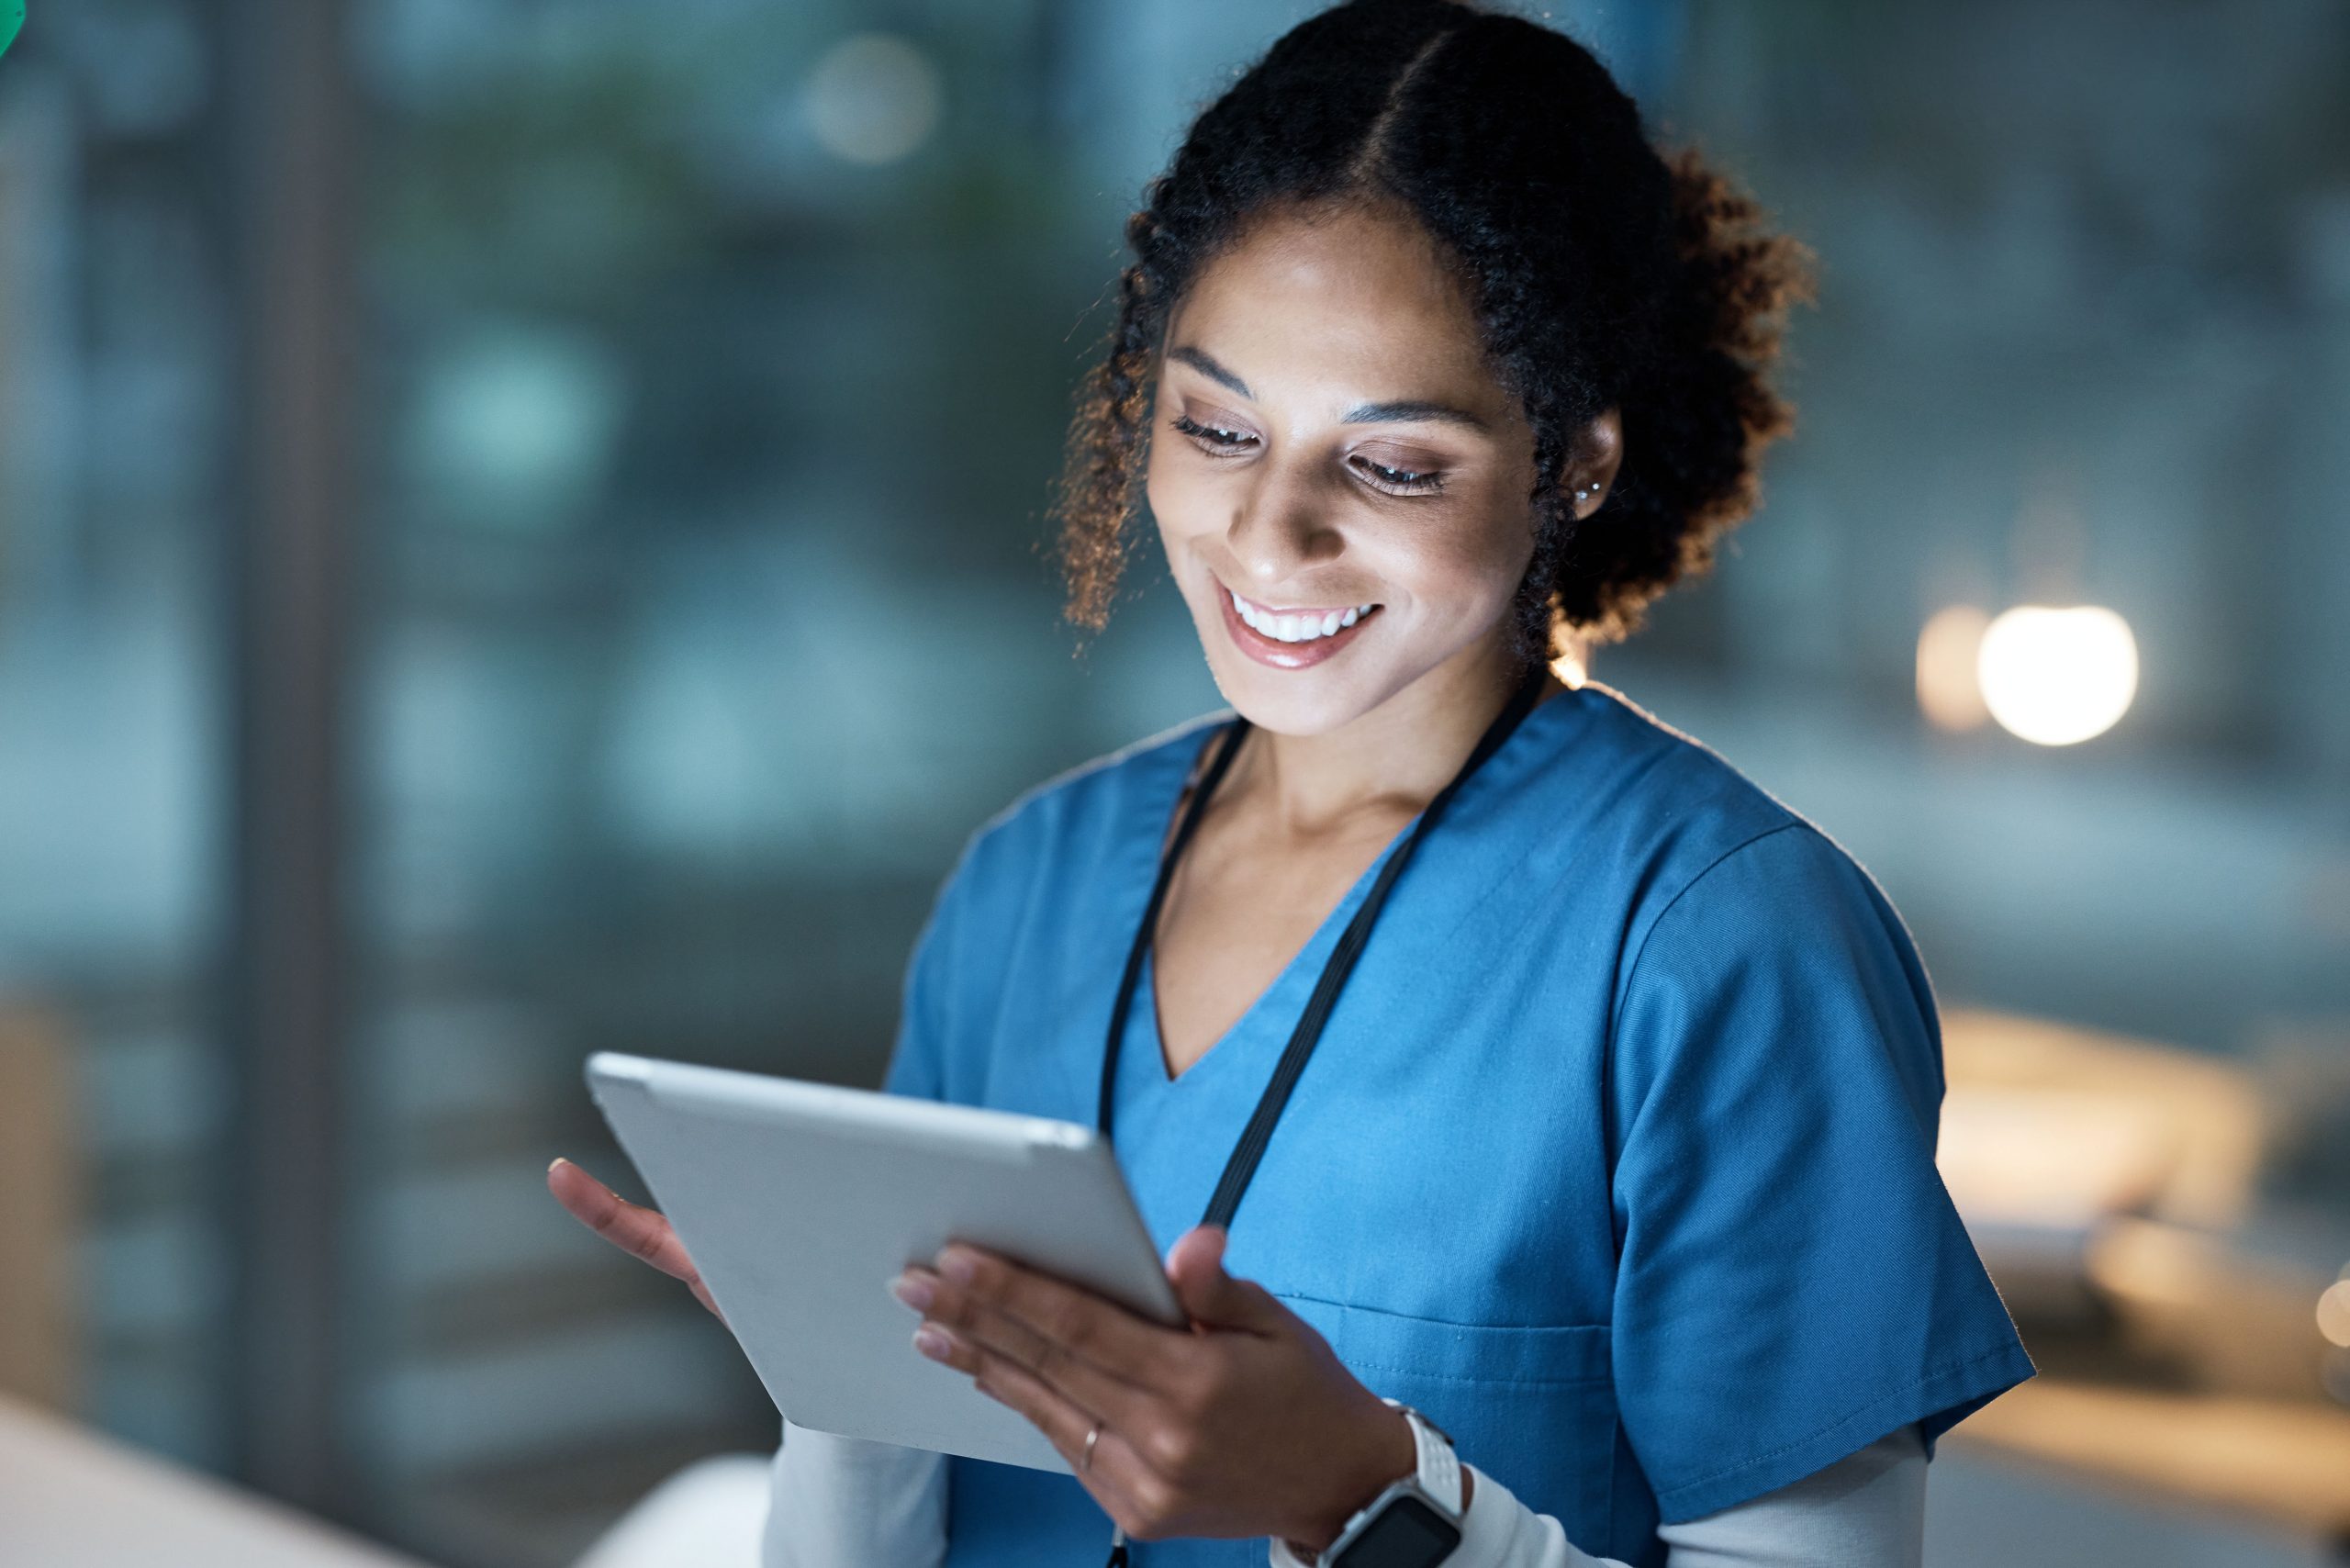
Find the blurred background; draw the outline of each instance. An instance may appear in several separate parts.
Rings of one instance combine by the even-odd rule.
[[[1255,0],[39,0],[0,68],[0,1414],[229,1482],[447,1568],[557,1568],[688,1461],[774,1447],[778,1417],[733,1342],[682,1290],[581,1231],[542,1184],[556,1152],[642,1197],[583,1092],[581,1058],[605,1047],[869,1085],[880,1078],[909,945],[964,838],[1027,785],[1220,703],[1153,546],[1105,635],[1079,659],[1041,541],[1071,388],[1109,325],[1123,218],[1193,113],[1312,5]],[[1819,304],[1796,313],[1783,380],[1802,415],[1722,564],[1587,671],[1720,753],[1855,854],[1909,921],[1946,1013],[1945,1174],[2043,1372],[1946,1439],[1932,1473],[1930,1562],[2264,1567],[2350,1559],[2350,12],[2328,0],[1993,0],[1976,5],[1592,0],[1546,13],[1601,52],[1665,140],[1698,140],[1821,256]]]

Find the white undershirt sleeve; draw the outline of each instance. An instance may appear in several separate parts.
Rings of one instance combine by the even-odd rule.
[[[1919,1568],[1922,1557],[1925,1484],[1928,1464],[1918,1427],[1911,1422],[1813,1474],[1742,1503],[1680,1524],[1661,1526],[1657,1534],[1668,1544],[1667,1568]],[[1460,1544],[1443,1568],[1628,1568],[1621,1560],[1591,1556],[1568,1540],[1557,1518],[1535,1512],[1501,1484],[1477,1470]],[[1271,1568],[1306,1568],[1279,1540],[1268,1542]]]
[[[1922,1561],[1928,1463],[1918,1426],[1910,1422],[1823,1470],[1733,1507],[1659,1529],[1670,1546],[1669,1568],[1918,1568]]]
[[[760,1568],[938,1568],[946,1548],[947,1457],[936,1452],[800,1428],[787,1420],[771,1470],[770,1506],[761,1540]]]

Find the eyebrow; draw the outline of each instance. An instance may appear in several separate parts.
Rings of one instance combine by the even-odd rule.
[[[1346,413],[1340,422],[1348,424],[1408,421],[1430,421],[1458,424],[1482,432],[1489,430],[1488,421],[1474,413],[1448,405],[1422,399],[1401,399],[1359,405]],[[1244,398],[1255,398],[1247,383],[1203,350],[1188,344],[1169,351],[1170,358],[1190,365]]]

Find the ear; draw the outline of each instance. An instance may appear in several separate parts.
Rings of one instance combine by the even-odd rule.
[[[1568,494],[1570,514],[1579,520],[1589,516],[1603,505],[1619,470],[1623,447],[1620,407],[1611,406],[1587,425],[1575,442],[1563,482]]]

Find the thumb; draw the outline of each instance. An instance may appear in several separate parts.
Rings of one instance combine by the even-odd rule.
[[[1266,1331],[1275,1327],[1287,1313],[1279,1301],[1259,1284],[1233,1277],[1222,1266],[1227,1234],[1222,1226],[1200,1226],[1185,1233],[1169,1250],[1166,1271],[1179,1299],[1192,1320],[1203,1326]]]

